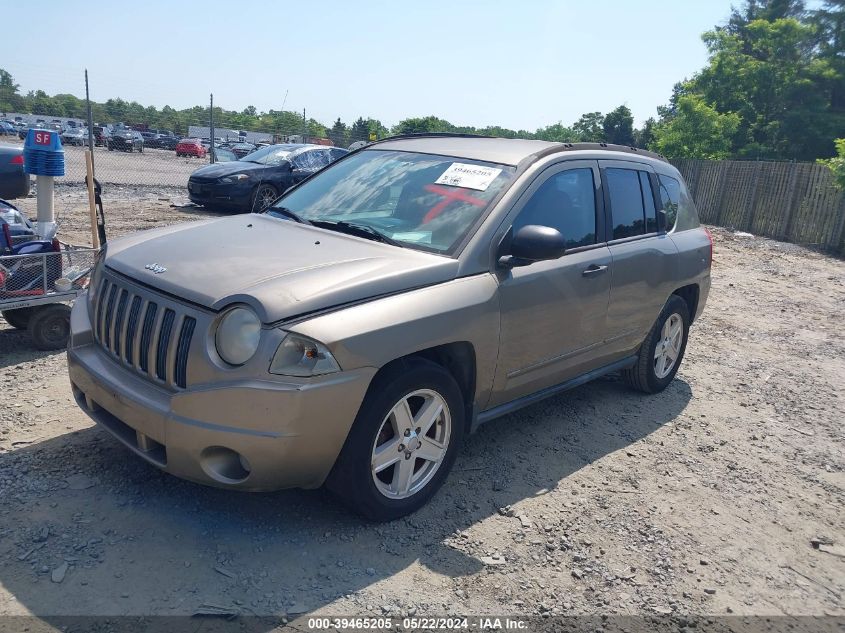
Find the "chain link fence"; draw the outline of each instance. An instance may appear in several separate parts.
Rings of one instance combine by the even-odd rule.
[[[73,106],[55,107],[58,96],[45,99],[36,112],[0,112],[0,119],[11,122],[16,126],[18,135],[0,135],[0,143],[22,145],[28,129],[32,127],[55,130],[61,134],[65,156],[66,174],[56,179],[57,185],[84,185],[86,173],[85,149],[93,150],[95,177],[104,185],[112,185],[185,189],[191,172],[209,163],[237,160],[266,145],[284,143],[307,143],[346,148],[355,143],[386,136],[388,131],[377,122],[362,118],[348,126],[339,120],[330,128],[305,114],[282,110],[258,113],[251,106],[241,111],[225,109],[207,96],[197,99],[208,104],[178,111],[167,106],[160,109],[118,99],[110,99],[103,103],[74,98]],[[81,81],[79,93],[86,94],[86,86]],[[108,94],[108,88],[100,87],[100,92]]]

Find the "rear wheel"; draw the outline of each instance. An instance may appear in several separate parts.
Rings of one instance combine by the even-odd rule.
[[[327,486],[355,511],[372,520],[389,521],[416,511],[432,497],[446,478],[462,445],[464,433],[464,405],[461,391],[450,373],[440,366],[424,359],[409,359],[377,376],[360,409],[340,455],[327,482]]]
[[[51,304],[46,306],[35,309],[30,318],[28,328],[30,335],[36,347],[43,351],[62,349],[68,345],[70,314],[71,310],[69,306],[62,304]]]
[[[624,380],[633,388],[646,393],[655,393],[663,390],[674,379],[684,355],[688,336],[690,317],[686,302],[677,295],[672,295],[665,306],[640,348],[636,363],[622,372]]]
[[[16,329],[25,330],[29,322],[33,308],[18,308],[18,309],[2,311],[2,315],[9,325]]]

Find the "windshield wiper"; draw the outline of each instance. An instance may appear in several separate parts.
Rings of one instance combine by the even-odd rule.
[[[304,218],[287,208],[283,207],[271,207],[265,210],[265,213],[280,215],[288,218],[298,223],[313,225],[311,221]]]
[[[399,247],[405,246],[387,235],[368,225],[343,221],[336,221],[314,220],[312,225],[331,230],[337,230],[344,233]]]

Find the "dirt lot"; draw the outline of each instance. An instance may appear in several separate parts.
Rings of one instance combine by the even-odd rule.
[[[486,425],[468,441],[452,475],[431,504],[410,518],[385,525],[370,525],[348,513],[324,491],[289,491],[272,494],[236,494],[183,482],[149,467],[92,424],[71,400],[63,354],[33,352],[23,335],[0,323],[0,614],[192,614],[206,604],[246,614],[453,614],[457,613],[576,614],[845,614],[845,425],[845,342],[842,331],[845,302],[845,262],[794,246],[717,230],[713,288],[705,314],[694,326],[686,358],[676,380],[663,394],[647,397],[630,392],[613,375]],[[183,195],[114,189],[105,193],[111,235],[206,215],[196,209],[172,207]],[[63,190],[59,205],[64,235],[86,238],[84,192]],[[21,205],[34,214],[34,198]]]

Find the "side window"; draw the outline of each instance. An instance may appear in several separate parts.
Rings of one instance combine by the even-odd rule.
[[[605,171],[611,206],[613,234],[613,239],[618,239],[645,234],[645,215],[642,192],[637,170],[614,168],[607,168]]]
[[[328,165],[330,161],[329,154],[328,150],[315,150],[310,152],[312,159],[312,166],[317,169],[320,169]]]
[[[654,202],[654,196],[648,172],[640,171],[639,175],[645,211],[645,233],[653,233],[657,231],[657,223],[656,210]]]
[[[677,219],[680,197],[680,184],[676,179],[663,175],[659,175],[661,200],[666,220],[666,231],[670,232],[675,226]]]
[[[549,177],[534,193],[520,212],[513,225],[514,232],[527,225],[541,225],[558,229],[564,237],[568,248],[590,245],[596,243],[596,216],[595,187],[592,168],[580,168],[563,171]]]
[[[342,157],[348,153],[347,151],[337,148],[329,150],[331,159],[332,162]]]
[[[296,168],[303,169],[309,169],[314,167],[313,160],[312,162],[311,152],[304,152],[299,154],[293,158],[293,163]]]

